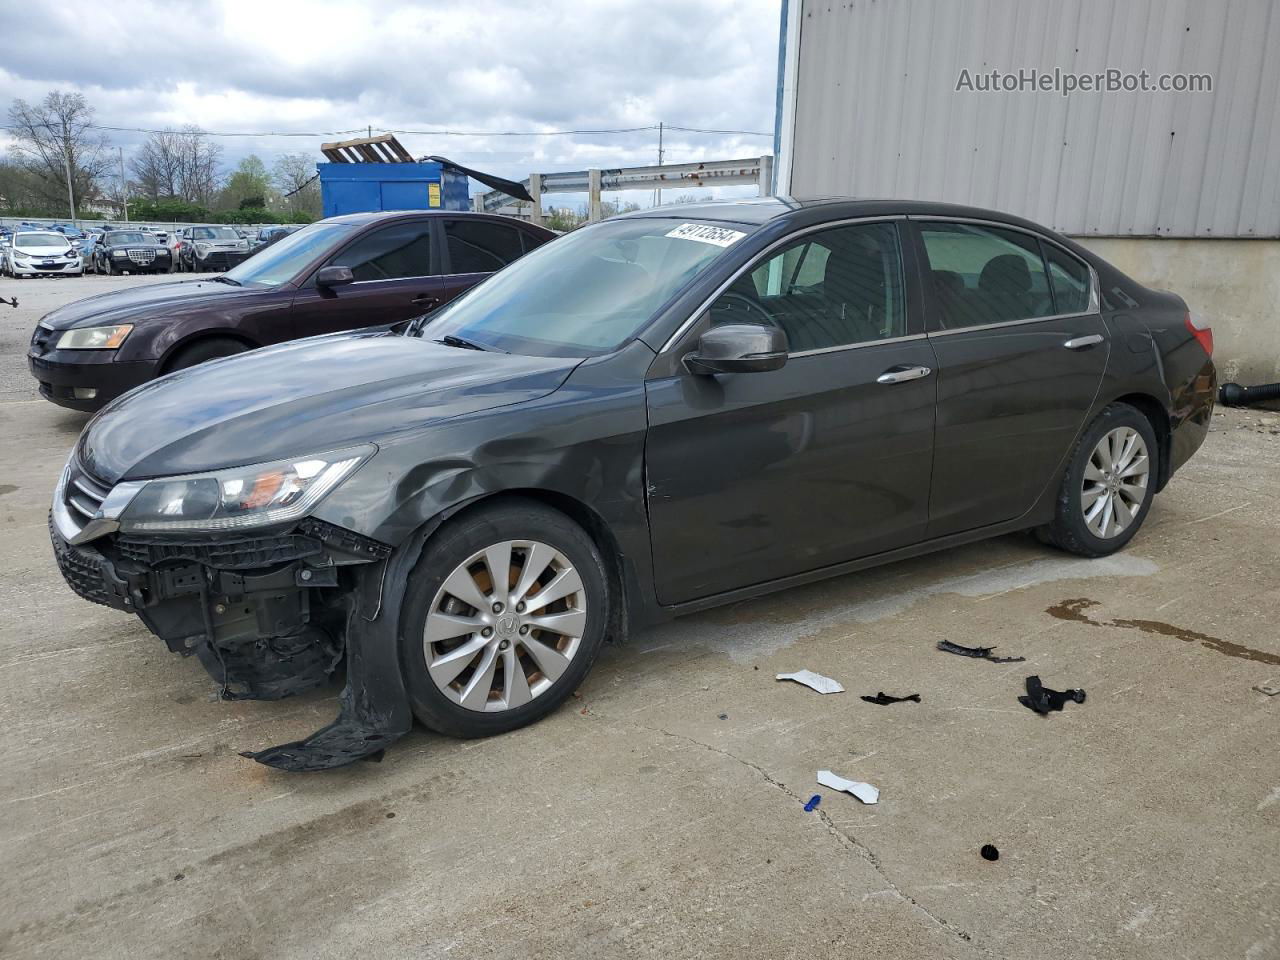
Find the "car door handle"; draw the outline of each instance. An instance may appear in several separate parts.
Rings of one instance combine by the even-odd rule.
[[[920,365],[912,366],[901,365],[888,369],[877,378],[877,382],[881,384],[894,384],[918,379],[929,376],[932,371],[929,367]]]
[[[1073,338],[1068,340],[1062,344],[1063,347],[1073,350],[1081,350],[1102,343],[1104,338],[1100,335],[1095,334]]]
[[[439,296],[427,294],[421,294],[412,298],[411,302],[418,305],[428,306],[438,304],[440,300]]]

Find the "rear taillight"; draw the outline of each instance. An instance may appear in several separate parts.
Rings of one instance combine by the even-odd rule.
[[[1187,311],[1185,318],[1185,323],[1188,330],[1200,344],[1208,356],[1212,356],[1214,344],[1212,330],[1208,322],[1205,318]]]

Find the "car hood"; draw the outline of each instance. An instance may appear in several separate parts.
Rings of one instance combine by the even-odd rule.
[[[382,333],[357,333],[307,339],[210,362],[152,381],[109,404],[86,427],[77,446],[81,464],[103,482],[185,474],[323,452],[368,442],[461,415],[541,397],[557,389],[581,359],[529,357],[453,348],[414,338]]]
[[[105,322],[118,322],[131,319],[146,319],[175,306],[185,308],[199,306],[216,301],[224,302],[228,299],[261,295],[263,288],[243,287],[207,280],[184,280],[134,287],[105,293],[79,300],[46,314],[39,322],[55,330],[99,325]]]

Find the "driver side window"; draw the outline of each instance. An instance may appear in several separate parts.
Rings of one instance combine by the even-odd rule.
[[[396,224],[372,231],[356,240],[330,260],[327,265],[349,266],[356,282],[430,276],[430,221],[423,220]]]
[[[787,335],[790,354],[795,354],[904,336],[907,332],[898,231],[893,222],[848,225],[810,234],[788,245],[737,279],[711,307],[711,323],[764,323],[780,327]]]

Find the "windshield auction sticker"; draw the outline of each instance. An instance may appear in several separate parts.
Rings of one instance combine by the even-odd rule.
[[[728,247],[747,235],[743,232],[726,228],[699,224],[685,223],[667,233],[666,237],[691,240],[721,247]]]

